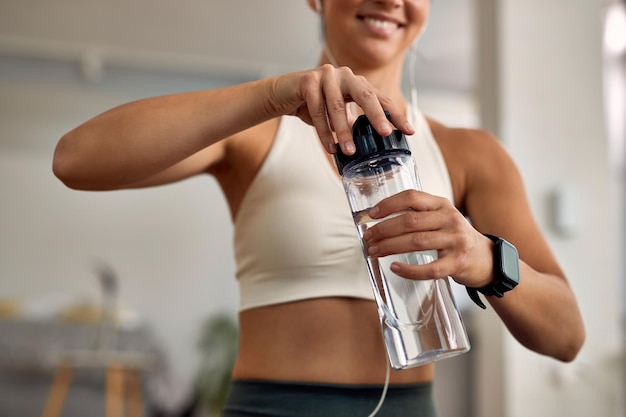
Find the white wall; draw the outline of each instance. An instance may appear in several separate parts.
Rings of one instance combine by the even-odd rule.
[[[506,416],[618,416],[624,414],[624,402],[622,329],[620,325],[621,288],[620,259],[625,250],[619,246],[622,214],[616,212],[617,205],[609,166],[602,97],[602,13],[604,2],[599,0],[535,0],[522,2],[510,0],[499,2],[498,49],[500,84],[499,92],[501,137],[514,156],[524,176],[533,209],[567,275],[578,298],[586,325],[587,341],[579,357],[573,364],[562,364],[531,353],[506,337],[504,355]],[[553,227],[550,201],[554,190],[562,186],[573,187],[577,196],[577,205],[570,208],[578,221],[576,232],[571,236],[560,235]]]
[[[132,71],[112,71],[103,83],[96,85],[83,82],[73,66],[51,62],[0,57],[0,196],[0,296],[26,301],[62,301],[68,295],[77,300],[100,302],[100,288],[95,270],[99,261],[110,265],[120,278],[120,304],[136,311],[153,330],[169,360],[176,389],[166,401],[183,402],[198,363],[196,344],[200,323],[212,314],[224,311],[235,314],[238,300],[231,246],[231,224],[226,205],[214,180],[209,177],[191,179],[175,185],[143,190],[96,193],[71,191],[53,176],[51,166],[53,146],[62,134],[86,119],[119,103],[144,96],[211,85],[207,80],[155,74],[138,74]]]

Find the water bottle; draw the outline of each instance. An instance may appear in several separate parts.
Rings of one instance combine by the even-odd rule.
[[[390,269],[391,263],[424,264],[437,259],[437,250],[431,250],[378,257],[368,257],[367,245],[361,237],[368,228],[386,219],[371,219],[368,211],[382,199],[408,189],[421,190],[416,164],[410,152],[406,138],[402,132],[394,130],[391,135],[382,137],[373,128],[366,116],[362,114],[353,125],[353,135],[356,151],[353,155],[346,155],[339,149],[334,158],[343,183],[361,243],[377,305],[386,349],[391,365],[395,369],[406,369],[467,352],[470,346],[466,331],[452,294],[448,277],[422,281],[406,279],[395,274]],[[392,216],[404,215],[397,212]]]

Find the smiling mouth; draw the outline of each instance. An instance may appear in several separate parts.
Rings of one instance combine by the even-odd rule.
[[[387,20],[383,20],[370,17],[362,17],[361,19],[367,24],[383,30],[391,30],[400,28],[402,25],[396,22],[391,21]]]

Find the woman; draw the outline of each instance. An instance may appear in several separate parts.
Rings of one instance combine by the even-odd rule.
[[[320,416],[367,415],[375,408],[389,370],[377,314],[355,230],[331,156],[339,145],[345,153],[353,153],[349,103],[356,102],[382,136],[396,128],[412,138],[432,156],[418,163],[425,192],[404,192],[383,201],[371,211],[380,219],[398,211],[406,214],[377,224],[366,237],[372,257],[428,249],[438,249],[439,260],[425,266],[393,264],[394,272],[408,279],[430,279],[446,275],[469,288],[484,288],[495,281],[493,242],[482,233],[499,236],[514,244],[519,252],[520,285],[502,297],[486,297],[511,333],[529,349],[567,362],[575,358],[583,342],[584,330],[575,298],[562,271],[534,221],[517,168],[497,140],[483,131],[449,128],[426,118],[406,103],[400,84],[404,56],[426,25],[430,3],[426,0],[308,0],[310,7],[321,15],[326,43],[317,68],[220,89],[157,97],[128,103],[108,111],[67,133],[59,142],[54,157],[54,172],[65,184],[75,189],[104,190],[153,186],[207,173],[215,176],[228,202],[235,228],[235,250],[241,293],[240,346],[233,372],[233,387],[224,415]],[[433,364],[390,373],[390,390],[378,415],[435,416],[430,390],[434,372]]]

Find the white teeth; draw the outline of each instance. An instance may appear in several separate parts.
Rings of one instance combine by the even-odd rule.
[[[388,21],[379,20],[371,18],[365,18],[364,20],[367,24],[383,29],[388,30],[397,28],[397,24],[392,22]]]

